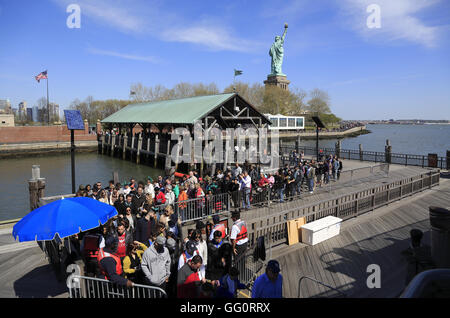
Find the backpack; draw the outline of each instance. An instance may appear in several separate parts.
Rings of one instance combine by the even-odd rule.
[[[294,174],[295,182],[296,184],[301,182],[303,178],[303,173],[301,169],[297,170]]]
[[[256,246],[254,250],[253,257],[254,261],[256,261],[259,259],[263,260],[264,262],[266,258],[266,254],[264,238],[265,237],[261,236],[257,238],[257,241]]]
[[[307,178],[311,179],[313,177],[312,172],[312,167],[309,167],[307,171]]]

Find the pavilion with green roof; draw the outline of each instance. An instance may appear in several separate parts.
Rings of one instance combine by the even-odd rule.
[[[174,127],[185,127],[192,128],[195,121],[201,121],[204,128],[213,127],[215,126],[223,129],[228,128],[235,128],[239,125],[244,126],[253,126],[260,129],[270,123],[269,119],[262,114],[253,106],[236,93],[226,93],[223,94],[200,96],[161,101],[130,104],[118,111],[102,120],[101,123],[105,126],[109,128],[115,127],[132,129],[136,125],[140,125],[144,131],[152,125],[156,126],[161,131],[165,126]]]
[[[142,159],[155,167],[159,165],[167,170],[171,168],[171,151],[176,142],[172,141],[170,132],[179,127],[187,128],[194,136],[194,124],[200,120],[203,130],[215,127],[222,129],[241,127],[245,129],[251,127],[259,129],[267,127],[270,123],[269,119],[237,93],[210,95],[168,100],[130,104],[102,120],[101,124],[108,131],[118,127],[118,132],[99,135],[99,152],[130,159],[140,163]],[[200,164],[200,173],[203,174],[203,160]],[[180,169],[176,165],[174,169]],[[193,161],[191,165],[196,165]]]

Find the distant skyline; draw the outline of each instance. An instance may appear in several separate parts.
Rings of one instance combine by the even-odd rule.
[[[332,112],[345,120],[417,119],[450,120],[450,2],[442,0],[314,0],[258,1],[254,0],[226,2],[199,0],[184,2],[172,0],[39,0],[0,1],[0,38],[2,42],[0,53],[0,99],[10,99],[12,108],[17,108],[20,101],[26,100],[29,107],[35,106],[39,98],[46,96],[46,79],[37,84],[34,76],[48,69],[50,101],[59,104],[62,110],[67,108],[74,99],[84,100],[88,95],[98,100],[111,99],[129,99],[130,85],[140,82],[146,86],[163,85],[169,88],[180,82],[203,83],[215,82],[221,91],[233,82],[234,68],[244,71],[235,80],[250,83],[263,83],[270,71],[269,49],[275,36],[282,34],[285,21],[289,26],[285,40],[283,70],[291,82],[290,87],[309,91],[315,88],[326,90],[330,95]],[[66,23],[70,13],[65,11],[71,3],[79,5],[81,20],[80,28],[69,28]],[[367,22],[373,11],[367,8],[374,3],[380,10],[380,28],[369,28]]]

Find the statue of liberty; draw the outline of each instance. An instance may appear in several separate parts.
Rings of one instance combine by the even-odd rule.
[[[282,66],[284,53],[284,49],[283,47],[288,25],[286,22],[284,26],[284,31],[282,36],[277,36],[275,37],[275,41],[272,45],[270,49],[269,54],[271,57],[271,74],[268,76],[286,76],[286,75],[282,73]]]

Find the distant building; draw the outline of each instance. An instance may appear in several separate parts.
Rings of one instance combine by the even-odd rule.
[[[3,114],[10,114],[12,113],[11,106],[9,99],[0,99],[0,113]]]
[[[60,120],[59,111],[59,104],[53,103],[49,103],[49,110],[51,115],[50,116],[51,120],[54,121],[58,121]]]
[[[23,101],[19,103],[18,108],[18,116],[20,120],[24,120],[26,119],[27,111],[26,112],[27,106],[27,102],[25,101]]]
[[[33,110],[32,113],[32,121],[37,122],[39,121],[39,113],[38,115],[39,110],[38,106],[33,106],[32,109]]]
[[[14,127],[15,125],[14,119],[14,115],[12,114],[0,114],[0,127]]]
[[[18,109],[17,108],[13,108],[11,109],[12,113],[13,114],[15,115],[13,116],[17,116],[18,112]]]
[[[47,112],[46,108],[39,108],[37,113],[38,119],[37,121],[43,123],[47,121],[47,115],[46,117]]]
[[[33,108],[26,108],[26,120],[29,121],[33,121]]]

